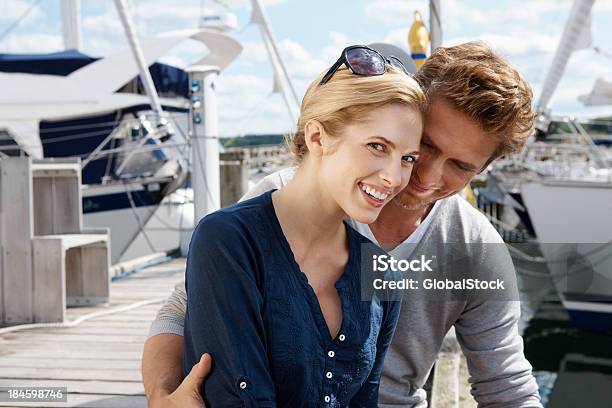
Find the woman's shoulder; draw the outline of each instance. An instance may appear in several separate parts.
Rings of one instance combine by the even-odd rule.
[[[270,223],[268,219],[271,203],[271,190],[258,196],[223,208],[205,216],[198,223],[194,231],[194,236],[199,236],[204,234],[215,239],[222,239],[227,236],[237,238],[237,236],[251,233]]]

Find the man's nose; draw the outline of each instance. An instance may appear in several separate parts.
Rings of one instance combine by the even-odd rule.
[[[413,176],[416,175],[418,183],[425,188],[436,188],[441,180],[443,172],[444,161],[431,156],[429,157],[422,157],[417,163],[413,171]]]

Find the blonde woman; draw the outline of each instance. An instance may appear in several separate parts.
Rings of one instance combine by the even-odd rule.
[[[290,142],[299,167],[292,181],[285,187],[210,214],[199,223],[191,241],[186,269],[187,311],[185,325],[185,376],[206,352],[212,356],[213,368],[201,391],[208,407],[377,407],[378,387],[384,357],[393,335],[400,309],[400,302],[382,301],[376,297],[361,301],[361,246],[370,242],[343,221],[346,216],[368,225],[376,219],[382,207],[407,185],[414,162],[418,159],[425,98],[417,83],[403,70],[399,60],[390,61],[366,46],[353,46],[345,49],[336,63],[310,85],[303,99],[297,133]]]

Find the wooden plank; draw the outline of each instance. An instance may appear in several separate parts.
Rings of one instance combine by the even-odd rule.
[[[116,360],[112,361],[108,360],[77,359],[71,358],[64,359],[50,358],[44,358],[28,359],[16,357],[5,357],[0,360],[0,370],[5,371],[11,368],[38,368],[42,369],[55,368],[67,369],[78,368],[91,368],[95,370],[99,369],[136,370],[140,369],[140,360]]]
[[[0,387],[8,387],[6,386],[21,387],[33,386],[42,387],[67,387],[69,393],[98,394],[133,395],[144,395],[144,386],[139,382],[127,382],[87,381],[63,380],[41,379],[11,379],[13,380],[0,379]]]
[[[74,248],[68,249],[65,254],[66,264],[66,297],[75,297],[83,295],[83,279],[81,271],[82,271],[82,253],[81,248]]]
[[[36,322],[63,322],[65,318],[66,300],[66,288],[65,265],[64,253],[59,239],[44,239],[36,237],[32,240],[34,255],[33,259],[34,273],[34,317]]]
[[[55,214],[54,219],[54,234],[77,234],[81,232],[82,228],[81,194],[78,174],[75,174],[75,177],[60,177],[54,178],[54,187],[55,193],[53,197]]]
[[[108,241],[108,235],[102,234],[54,234],[50,235],[40,235],[36,237],[43,239],[55,239],[62,238],[63,247],[66,249],[81,246],[88,245],[92,245],[98,243],[104,243]]]
[[[126,350],[109,350],[108,344],[104,349],[89,348],[57,349],[50,350],[48,346],[40,346],[26,349],[16,349],[11,346],[7,349],[0,350],[0,358],[8,357],[31,358],[55,358],[59,359],[68,358],[89,358],[93,360],[140,360],[142,353],[142,349]],[[0,372],[0,377],[6,377],[6,374]]]
[[[472,395],[471,394],[471,386],[468,380],[469,374],[466,358],[462,353],[460,357],[459,385],[459,408],[477,408],[477,404]]]
[[[113,321],[99,322],[98,319],[93,319],[88,321],[85,321],[78,325],[75,329],[93,328],[98,329],[106,330],[110,330],[126,328],[130,328],[136,330],[140,330],[143,332],[147,332],[150,326],[150,323],[146,321],[133,322]],[[63,329],[56,329],[59,330],[65,330]]]
[[[8,369],[3,369],[3,376],[11,378],[28,379],[46,379],[85,380],[114,381],[141,381],[141,377],[140,370],[97,369],[94,367],[69,369],[55,368],[44,368],[28,367],[24,368],[16,367]]]
[[[91,321],[104,322],[131,322],[138,323],[145,322],[150,325],[155,318],[155,314],[153,311],[148,317],[137,315],[120,315],[114,316],[112,315],[99,317]]]
[[[106,298],[110,297],[110,278],[109,274],[110,260],[109,248],[107,247],[81,247],[81,264],[83,280],[83,296],[89,297]]]
[[[43,332],[47,334],[60,335],[89,334],[95,334],[100,336],[117,335],[146,335],[148,332],[148,325],[144,325],[139,327],[134,327],[133,325],[111,326],[106,324],[103,326],[88,326],[80,325],[76,327],[70,328],[47,329]]]
[[[122,342],[110,343],[115,345],[111,347],[108,342],[82,343],[61,344],[38,338],[33,337],[24,339],[22,338],[17,339],[5,340],[1,343],[2,347],[11,347],[12,350],[30,350],[36,348],[45,349],[45,343],[48,351],[51,352],[55,350],[66,350],[70,349],[75,350],[88,350],[95,351],[117,349],[123,349],[127,351],[138,351],[142,349],[144,342],[140,343],[134,342]]]
[[[2,246],[3,254],[2,258],[3,298],[3,308],[5,321],[10,324],[21,323],[29,323],[33,322],[32,298],[32,256],[30,240],[33,234],[32,197],[32,190],[30,161],[26,158],[6,158],[0,161],[2,170],[3,183],[0,194],[2,213]]]
[[[33,180],[33,206],[34,228],[34,235],[50,235],[54,233],[54,202],[53,198],[54,194],[53,187],[53,179],[48,177],[42,178],[35,178]]]
[[[459,408],[459,377],[460,355],[457,353],[440,353],[435,365],[435,371],[433,383],[431,401],[433,407]]]
[[[38,333],[34,332],[29,332],[25,338],[25,336],[15,335],[10,333],[3,336],[6,341],[22,339],[32,343],[47,341],[52,342],[55,338],[63,343],[88,343],[88,345],[102,343],[124,344],[135,343],[143,343],[146,339],[147,335],[108,335],[106,336],[82,334],[63,334],[59,335],[55,334],[49,334],[45,332]]]

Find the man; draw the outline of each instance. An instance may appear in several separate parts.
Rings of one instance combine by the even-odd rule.
[[[519,150],[532,130],[534,115],[531,106],[532,93],[528,85],[518,72],[483,43],[471,42],[456,46],[436,49],[415,77],[427,94],[430,104],[426,117],[419,161],[415,164],[408,187],[384,208],[375,224],[356,226],[360,233],[383,246],[396,258],[406,258],[407,246],[423,250],[442,243],[502,243],[501,238],[485,217],[456,194],[493,160],[505,154]],[[455,301],[449,302],[414,300],[407,294],[392,344],[386,358],[380,386],[379,407],[424,407],[427,403],[423,386],[435,361],[445,335],[453,325],[467,359],[473,396],[481,407],[541,407],[536,383],[531,373],[531,366],[524,357],[522,340],[518,333],[519,303],[515,301]],[[151,406],[203,406],[199,386],[210,368],[210,357],[205,355],[181,384],[182,334],[185,305],[184,290],[178,285],[177,290],[162,309],[153,325],[143,356],[143,379]],[[282,187],[292,175],[290,169],[268,176],[250,194],[259,194],[268,189]],[[495,270],[495,259],[485,257],[481,261]]]

